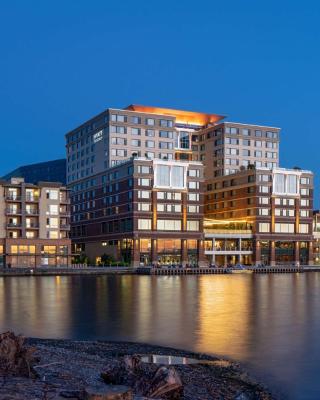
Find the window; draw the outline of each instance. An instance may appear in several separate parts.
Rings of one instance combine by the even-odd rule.
[[[298,184],[297,175],[293,174],[274,173],[274,177],[273,188],[273,193],[284,194],[294,194],[294,195],[298,194]]]
[[[153,126],[155,125],[155,120],[152,118],[147,118],[146,121],[146,125]]]
[[[146,152],[146,154],[145,154],[147,158],[152,159],[154,159],[155,155],[155,153],[153,152]]]
[[[132,116],[131,118],[131,122],[134,124],[141,124],[141,118],[136,116]]]
[[[138,219],[138,229],[141,230],[151,230],[151,224],[152,220],[150,219]]]
[[[131,128],[131,134],[134,135],[140,135],[141,131],[140,128]]]
[[[242,129],[242,134],[245,136],[250,136],[250,130],[248,129]]]
[[[264,205],[270,204],[269,203],[269,198],[267,197],[259,197],[259,204]]]
[[[278,233],[294,233],[294,224],[280,223],[276,223],[275,226],[275,232]]]
[[[116,122],[121,122],[123,123],[127,121],[127,117],[123,115],[113,114],[111,114],[111,121]]]
[[[47,227],[52,228],[58,228],[58,218],[47,218]]]
[[[157,206],[157,211],[160,212],[164,212],[165,210],[165,204],[161,203],[158,203]]]
[[[195,221],[187,221],[187,231],[199,231],[199,221],[197,220],[193,220]]]
[[[58,200],[59,196],[59,191],[57,190],[46,190],[46,198],[52,200]]]
[[[126,157],[127,155],[127,150],[121,149],[111,149],[111,155],[113,156],[117,156]]]
[[[173,165],[157,164],[155,166],[155,186],[162,187],[171,187],[180,189],[185,187],[185,174],[186,166]]]
[[[54,215],[58,215],[58,205],[52,204],[51,203],[48,207],[48,211],[47,214]]]
[[[188,212],[191,213],[199,213],[199,206],[197,205],[188,205]]]
[[[154,148],[155,146],[155,142],[153,141],[148,140],[145,142],[145,146],[148,148]]]
[[[171,142],[165,142],[161,141],[160,143],[159,141],[159,148],[162,149],[172,149],[173,147],[173,143]]]
[[[138,211],[151,211],[151,204],[149,203],[138,203]]]
[[[188,193],[188,201],[199,201],[199,193]]]
[[[270,231],[270,223],[259,223],[259,232],[262,233],[269,233]]]
[[[243,146],[250,146],[250,141],[251,140],[243,139]]]
[[[188,184],[188,188],[191,189],[199,189],[199,182],[193,181],[189,181]]]
[[[49,231],[49,238],[52,239],[58,239],[58,231]]]
[[[168,128],[173,127],[173,121],[171,120],[160,119],[160,126],[162,127],[166,127]]]
[[[242,151],[242,155],[245,156],[250,156],[250,150],[244,149]]]
[[[145,136],[152,137],[156,136],[155,135],[155,131],[152,129],[147,129],[145,132]]]
[[[309,211],[307,210],[300,210],[300,217],[309,217]]]
[[[255,136],[258,137],[262,137],[262,131],[260,130],[255,130]]]
[[[260,151],[255,151],[255,157],[261,158],[262,156],[262,152]]]
[[[308,234],[309,232],[309,224],[299,224],[299,233]]]
[[[309,200],[307,199],[301,199],[300,202],[301,206],[304,207],[309,207],[310,203],[309,205]]]
[[[111,140],[111,144],[118,145],[125,145],[127,144],[127,140],[124,138],[116,137],[112,137]]]
[[[232,127],[226,127],[225,129],[225,133],[230,134],[237,134],[238,132],[238,128]]]
[[[189,177],[200,177],[200,170],[195,169],[197,170],[190,169],[188,172]]]
[[[131,145],[134,147],[140,147],[141,142],[139,141],[141,140],[133,139],[131,141]]]
[[[255,141],[255,146],[258,147],[262,147],[262,141]]]
[[[164,220],[158,219],[157,222],[157,228],[158,230],[173,231],[181,231],[181,220]]]
[[[173,136],[173,132],[171,131],[164,131],[160,130],[159,133],[159,137],[164,138],[171,138],[172,140]]]
[[[142,190],[141,192],[139,189],[138,194],[138,198],[143,199],[149,199],[151,196],[151,192],[149,191]]]
[[[267,186],[259,186],[259,189],[260,193],[269,193],[269,187]]]
[[[183,188],[184,186],[184,172],[185,168],[181,166],[172,166],[171,169],[171,186],[174,187],[179,188]]]
[[[308,177],[301,177],[300,182],[301,184],[305,185],[309,185],[310,183],[310,178]]]
[[[267,208],[260,208],[259,211],[259,215],[262,216],[268,216],[269,214],[269,209]]]
[[[127,134],[126,133],[126,127],[122,126],[116,126],[112,125],[111,128],[111,133]]]
[[[147,178],[139,178],[138,181],[138,185],[141,186],[150,186],[150,182],[151,180]]]
[[[306,196],[309,195],[309,189],[303,188],[301,188],[300,192],[302,196]]]

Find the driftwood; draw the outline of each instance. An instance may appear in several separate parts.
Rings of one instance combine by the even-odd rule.
[[[168,367],[163,366],[158,368],[153,375],[147,375],[143,367],[140,356],[125,356],[118,362],[107,365],[101,375],[102,379],[108,384],[120,385],[127,385],[133,388],[136,394],[148,397],[150,399],[157,399],[161,398],[170,399],[180,399],[183,387],[179,374],[174,367]]]
[[[34,355],[36,348],[27,346],[25,344],[25,338],[20,335],[16,336],[13,332],[8,332],[0,334],[0,375],[11,375],[27,377],[33,377],[37,376],[34,367],[35,363],[39,361]]]
[[[151,398],[158,398],[164,396],[177,399],[181,397],[180,396],[182,391],[182,383],[179,375],[175,368],[162,366],[156,372],[151,382],[150,383],[149,387],[144,394]]]

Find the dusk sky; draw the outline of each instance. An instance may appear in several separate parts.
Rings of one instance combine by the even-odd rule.
[[[299,2],[286,0],[252,1],[242,0],[220,1],[97,1],[21,1],[1,1],[0,48],[0,99],[1,151],[0,176],[20,165],[64,157],[64,134],[82,122],[109,107],[123,107],[133,103],[162,106],[223,114],[231,121],[252,123],[281,127],[280,164],[284,167],[300,166],[318,173],[320,84],[320,4],[316,1]],[[315,201],[318,207],[319,192],[317,189]],[[318,176],[315,183],[320,184]]]

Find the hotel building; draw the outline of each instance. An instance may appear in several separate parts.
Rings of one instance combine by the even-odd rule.
[[[68,265],[71,252],[71,242],[69,238],[70,222],[69,198],[67,189],[59,183],[47,182],[40,182],[36,185],[25,183],[23,178],[11,178],[10,182],[0,180],[0,265],[16,267],[58,266]]]
[[[82,251],[95,263],[104,254],[111,254],[115,260],[128,262],[132,265],[159,263],[197,264],[214,263],[222,265],[241,262],[247,264],[312,263],[312,228],[313,176],[310,171],[279,169],[279,147],[280,129],[275,127],[225,122],[224,117],[220,115],[134,105],[121,109],[108,109],[66,134],[67,162],[67,181],[72,193],[72,236],[76,252]]]

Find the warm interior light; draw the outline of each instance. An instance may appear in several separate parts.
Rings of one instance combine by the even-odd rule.
[[[176,123],[179,123],[195,125],[202,125],[200,126],[206,125],[210,123],[216,123],[226,117],[216,114],[211,114],[196,112],[180,110],[165,108],[148,106],[132,104],[125,108],[125,109],[134,111],[160,115],[166,115],[171,116],[176,118]]]

